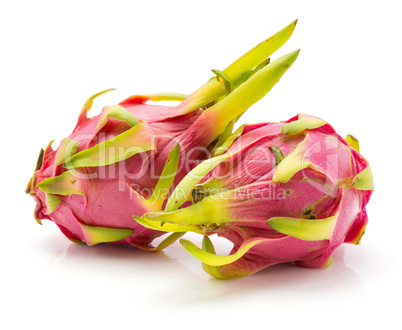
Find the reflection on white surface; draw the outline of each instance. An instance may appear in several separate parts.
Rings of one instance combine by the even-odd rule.
[[[297,306],[308,302],[314,304],[327,303],[336,304],[349,300],[357,301],[366,299],[366,292],[362,281],[353,269],[345,264],[344,257],[347,247],[342,245],[335,253],[335,260],[331,266],[325,269],[309,269],[297,267],[290,264],[284,264],[272,266],[251,276],[225,281],[212,278],[202,270],[200,262],[190,256],[178,245],[173,246],[161,252],[155,253],[146,252],[135,248],[106,245],[102,245],[90,247],[72,243],[62,250],[56,250],[50,255],[47,267],[53,272],[58,273],[74,284],[78,281],[90,281],[111,283],[118,282],[127,284],[126,290],[135,292],[136,297],[143,295],[142,299],[148,300],[156,306],[163,305],[169,300],[169,306],[198,306],[207,305],[213,301],[231,305],[239,300],[251,298],[277,304],[283,302]],[[152,302],[151,295],[157,292],[158,299]],[[331,292],[323,296],[323,292]]]
[[[42,324],[44,329],[70,329],[77,322],[84,327],[107,329],[126,326],[136,320],[151,320],[154,326],[162,326],[171,321],[177,327],[202,327],[201,319],[218,326],[237,325],[247,327],[269,322],[270,327],[282,328],[284,320],[289,327],[306,323],[314,329],[326,324],[325,329],[339,328],[346,324],[356,327],[376,321],[391,322],[399,307],[391,299],[400,289],[400,266],[395,260],[398,252],[376,241],[374,233],[376,226],[375,222],[360,246],[343,245],[335,253],[335,259],[332,265],[325,269],[306,269],[287,264],[272,266],[251,276],[230,280],[219,280],[212,278],[204,272],[199,261],[191,257],[178,243],[158,253],[142,251],[136,248],[102,245],[89,247],[72,243],[65,238],[52,223],[46,221],[40,229],[33,221],[23,228],[21,234],[25,239],[8,253],[3,254],[3,265],[6,265],[2,280],[7,303],[4,313],[17,329],[27,323]],[[218,241],[217,249],[221,255],[227,253],[230,247]],[[201,238],[192,233],[185,236],[200,246]]]

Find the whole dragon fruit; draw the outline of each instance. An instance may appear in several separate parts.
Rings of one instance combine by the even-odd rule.
[[[248,275],[273,264],[289,262],[306,267],[321,267],[330,264],[334,250],[343,242],[357,244],[364,232],[367,222],[366,206],[373,191],[373,178],[368,162],[360,155],[358,141],[350,135],[344,141],[326,121],[307,115],[298,115],[284,122],[241,126],[220,148],[214,149],[215,157],[205,161],[191,171],[178,185],[166,204],[172,212],[151,212],[135,220],[149,228],[175,232],[192,231],[205,235],[202,250],[187,240],[180,240],[185,249],[203,262],[203,267],[210,275],[220,278]],[[217,256],[208,235],[216,234],[231,241],[235,245],[228,256]],[[192,199],[193,205],[179,209],[183,202]]]
[[[216,76],[189,96],[171,93],[142,95],[134,95],[116,105],[105,107],[99,115],[91,118],[87,116],[96,97],[110,90],[103,91],[89,98],[82,109],[75,128],[68,138],[63,139],[57,149],[53,150],[50,143],[46,149],[41,151],[34,174],[25,191],[33,196],[36,202],[35,217],[40,224],[42,219],[52,220],[71,241],[90,245],[101,243],[130,244],[144,249],[161,249],[175,241],[181,234],[172,234],[156,248],[151,245],[152,240],[166,232],[143,227],[133,220],[132,215],[142,216],[145,212],[162,210],[166,198],[180,180],[199,163],[210,156],[209,152],[224,141],[231,133],[234,121],[246,110],[270,90],[297,58],[298,51],[286,55],[271,63],[268,57],[285,43],[294,30],[296,21],[248,52],[223,71],[214,70]],[[145,103],[149,101],[169,100],[183,101],[176,106],[165,106]]]

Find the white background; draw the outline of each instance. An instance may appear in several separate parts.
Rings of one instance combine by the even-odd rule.
[[[5,306],[1,307],[0,327],[6,329],[36,328],[40,329],[107,328],[154,328],[169,327],[194,329],[262,327],[266,329],[299,329],[366,328],[370,325],[387,329],[400,328],[401,266],[401,153],[400,149],[402,88],[400,1],[163,1],[38,1],[2,1],[0,11],[1,51],[0,72],[2,144],[1,157],[1,299]],[[285,120],[300,112],[318,116],[328,121],[344,136],[349,133],[359,138],[362,153],[370,162],[375,178],[375,191],[368,207],[370,221],[360,246],[347,245],[336,251],[334,264],[326,269],[303,269],[288,265],[274,266],[249,277],[230,281],[214,280],[204,273],[199,262],[191,257],[178,244],[160,253],[147,253],[136,249],[101,246],[90,247],[74,245],[64,237],[53,223],[44,221],[43,226],[37,225],[33,217],[34,201],[22,192],[33,171],[39,149],[54,138],[56,144],[72,130],[83,103],[87,97],[101,90],[113,87],[118,89],[96,100],[93,113],[132,94],[166,91],[190,93],[210,78],[212,68],[222,69],[250,48],[296,19],[299,19],[294,35],[272,59],[301,47],[299,59],[268,95],[249,110],[243,121],[248,123]],[[224,254],[229,247],[222,243],[217,251]],[[194,242],[199,243],[199,238],[188,235]]]

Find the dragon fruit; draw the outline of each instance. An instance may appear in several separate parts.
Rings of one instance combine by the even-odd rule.
[[[151,212],[135,219],[149,228],[174,232],[191,231],[204,235],[202,250],[186,239],[180,242],[188,252],[202,261],[204,270],[214,277],[225,278],[248,275],[271,265],[286,262],[305,267],[321,267],[331,264],[333,251],[343,242],[358,244],[367,224],[366,206],[373,191],[373,179],[369,164],[360,154],[358,140],[352,136],[341,138],[328,123],[316,117],[300,114],[284,122],[242,126],[219,147],[213,150],[214,156],[194,168],[178,185],[167,201],[167,207],[170,211]],[[234,247],[228,256],[218,256],[208,236],[216,233],[232,242]],[[186,201],[192,201],[193,205],[178,209]]]
[[[134,95],[116,105],[105,107],[99,115],[87,118],[95,98],[111,90],[106,90],[90,97],[84,105],[73,132],[61,142],[57,149],[53,150],[50,143],[46,149],[41,151],[35,171],[26,190],[36,201],[35,217],[40,224],[42,219],[53,220],[66,237],[75,242],[91,245],[102,243],[127,244],[150,250],[164,248],[183,234],[174,233],[155,248],[151,243],[157,237],[163,235],[165,231],[146,228],[134,221],[132,215],[140,216],[147,212],[163,210],[166,198],[179,182],[198,164],[209,157],[212,149],[222,144],[231,133],[234,121],[273,87],[297,58],[298,50],[271,62],[268,57],[286,42],[294,30],[296,21],[245,54],[223,71],[213,70],[216,76],[189,96],[172,93]],[[167,106],[146,103],[161,100],[183,101],[176,106]]]

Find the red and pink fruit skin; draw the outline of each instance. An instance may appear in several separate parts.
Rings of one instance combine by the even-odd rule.
[[[115,106],[104,108],[101,114],[91,118],[87,116],[94,98],[110,90],[101,92],[88,99],[81,112],[74,130],[55,150],[49,145],[44,152],[43,161],[39,163],[26,191],[34,196],[36,203],[35,216],[37,220],[46,219],[54,221],[69,239],[91,245],[99,243],[130,244],[149,250],[153,239],[166,232],[145,228],[134,220],[132,216],[142,216],[145,212],[163,211],[165,199],[183,178],[202,161],[210,157],[210,152],[218,142],[231,132],[231,124],[252,105],[267,94],[297,59],[300,50],[293,51],[271,62],[269,57],[289,39],[296,25],[297,20],[251,49],[222,71],[214,70],[215,77],[188,96],[174,93],[167,93],[131,96]],[[94,159],[99,149],[113,144],[119,147],[134,148],[123,157],[111,162],[114,154],[108,150],[98,157],[98,163]],[[180,100],[180,104],[172,107],[147,103],[147,101]],[[155,192],[159,192],[159,186],[169,186],[165,196],[157,198],[158,203],[154,203]],[[171,182],[160,177],[167,167],[174,175]],[[178,237],[171,234],[169,243]],[[74,154],[64,158],[66,151]],[[142,152],[137,150],[144,145]],[[165,240],[160,244],[167,245]]]
[[[160,221],[182,225],[200,225],[197,231],[209,236],[216,234],[232,242],[234,246],[229,255],[233,255],[243,247],[253,242],[260,241],[236,261],[218,266],[211,275],[223,278],[248,275],[271,265],[286,262],[305,267],[324,267],[331,263],[334,250],[343,242],[357,244],[364,232],[368,220],[366,210],[366,206],[372,194],[372,188],[355,187],[355,179],[365,170],[369,171],[368,163],[359,152],[352,148],[329,124],[318,118],[305,115],[298,115],[284,122],[249,125],[245,125],[241,135],[237,138],[226,152],[229,156],[207,174],[194,189],[193,194],[200,194],[202,198],[189,207],[169,213],[157,212],[145,216],[151,225],[153,221]],[[281,232],[270,226],[270,219],[285,217],[311,221],[329,218],[336,216],[336,221],[329,238],[316,240],[299,238]],[[283,129],[295,124],[307,126],[294,133],[288,133]],[[278,163],[278,158],[272,148],[280,149],[283,159]],[[182,242],[183,246],[191,253],[187,243]],[[205,263],[209,260],[200,258]]]
[[[131,113],[145,125],[147,134],[152,137],[155,149],[134,155],[124,161],[124,167],[117,163],[100,167],[88,167],[80,169],[82,173],[92,178],[84,184],[85,195],[74,194],[67,196],[59,196],[62,200],[55,210],[49,214],[46,204],[46,195],[36,185],[44,179],[62,174],[66,169],[61,165],[56,165],[56,151],[50,145],[45,151],[41,168],[36,173],[36,184],[34,190],[36,204],[35,215],[36,219],[46,219],[55,222],[62,232],[72,241],[89,243],[81,225],[114,228],[134,229],[133,235],[112,244],[130,244],[140,247],[149,248],[152,241],[157,237],[166,233],[141,227],[132,217],[139,216],[150,210],[143,202],[143,198],[147,198],[155,187],[171,149],[178,143],[181,147],[180,162],[175,182],[179,182],[187,172],[208,156],[208,137],[202,135],[197,139],[187,137],[190,128],[194,131],[208,129],[200,126],[198,120],[201,110],[196,110],[187,114],[176,116],[175,113],[181,113],[177,107],[172,107],[145,103],[149,98],[140,96],[132,96],[119,104]],[[90,118],[80,116],[74,131],[69,135],[68,139],[80,142],[77,152],[90,148],[97,144],[117,136],[131,128],[126,122],[110,118],[100,131],[95,130],[102,117],[102,113],[97,116]],[[187,150],[194,150],[190,154]],[[104,107],[103,112],[108,109]]]
[[[238,166],[242,167],[235,177],[228,176],[219,180],[221,185],[232,188],[237,185],[242,187],[255,185],[253,192],[258,191],[279,189],[291,192],[285,199],[258,200],[257,196],[242,198],[231,205],[230,211],[234,218],[247,220],[248,221],[227,223],[210,234],[216,233],[234,243],[234,247],[231,254],[235,253],[244,242],[263,237],[273,239],[261,243],[250,249],[247,254],[234,263],[220,267],[220,271],[227,276],[249,274],[271,265],[284,262],[291,262],[302,267],[323,267],[329,264],[334,250],[343,243],[358,243],[368,222],[366,207],[373,190],[359,190],[353,187],[351,182],[355,176],[368,166],[367,161],[355,150],[328,124],[313,130],[307,130],[292,137],[284,135],[280,130],[285,124],[297,120],[298,115],[285,122],[247,127],[243,134],[231,147],[232,151],[251,142],[252,146],[244,153],[240,154],[241,159]],[[340,212],[332,235],[329,240],[313,241],[306,241],[270,230],[265,223],[269,218],[282,216],[308,218],[311,214],[305,214],[305,210],[313,210],[315,219],[327,217],[333,214],[337,207]],[[278,146],[284,157],[290,154],[303,139],[305,144],[304,157],[322,172],[308,168],[298,172],[286,183],[272,181],[276,168],[274,156],[262,166],[260,164],[254,169],[250,159],[257,158],[262,146]],[[222,162],[212,173],[207,182],[214,181],[214,177],[220,177],[226,164]],[[250,172],[254,175],[242,175]],[[329,160],[336,158],[335,163]],[[224,162],[230,162],[234,159],[229,159]],[[319,185],[311,185],[316,181]],[[324,179],[324,184],[319,183]],[[313,150],[317,146],[319,150]]]

